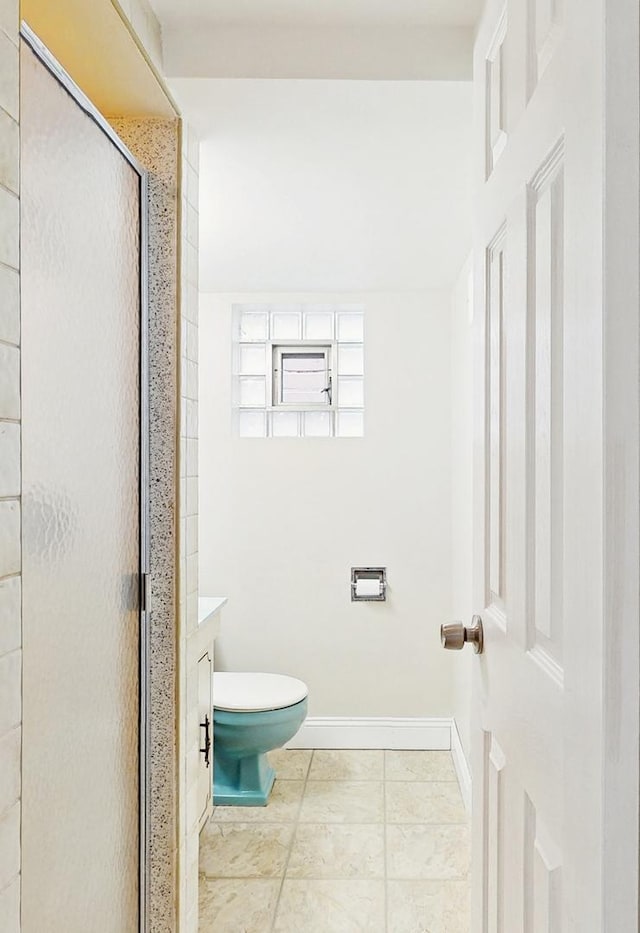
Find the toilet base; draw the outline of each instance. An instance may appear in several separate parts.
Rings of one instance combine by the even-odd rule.
[[[240,758],[226,758],[218,752],[214,758],[213,806],[266,806],[275,780],[275,772],[269,763],[265,753]]]
[[[230,711],[213,708],[213,755],[214,763],[213,786],[213,804],[227,806],[266,806],[275,778],[275,773],[267,758],[267,752],[284,746],[297,731],[306,717],[307,698],[289,707],[258,711]]]

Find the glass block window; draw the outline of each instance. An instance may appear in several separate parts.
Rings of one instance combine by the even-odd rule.
[[[233,306],[233,383],[234,423],[237,434],[242,437],[362,437],[364,432],[364,307],[360,305],[304,305],[276,306],[243,304]]]

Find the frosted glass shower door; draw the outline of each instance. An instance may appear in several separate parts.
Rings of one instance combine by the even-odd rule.
[[[23,571],[24,716],[23,751],[23,932],[31,933],[132,933],[138,929],[139,853],[139,744],[140,390],[140,177],[115,145],[23,42],[21,53],[22,213]]]

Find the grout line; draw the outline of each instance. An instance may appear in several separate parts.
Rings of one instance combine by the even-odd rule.
[[[300,825],[307,827],[316,825],[341,827],[345,828],[361,826],[370,826],[379,827],[383,825],[384,820],[369,820],[365,819],[354,821],[326,820],[315,820],[301,823],[298,819],[278,819],[274,818],[261,820],[244,819],[240,816],[236,818],[228,819],[212,818],[210,822],[220,826],[231,826],[239,824],[258,827],[267,825],[272,826],[281,826]],[[418,820],[406,821],[396,821],[386,820],[386,826],[438,828],[463,826],[469,828],[470,824],[465,820],[444,822],[440,820],[436,821],[422,821]],[[22,649],[16,648],[11,651],[17,651]],[[13,652],[7,652],[4,656]]]
[[[388,881],[411,882],[425,882],[441,884],[466,882],[470,879],[470,873],[465,874],[449,875],[443,877],[422,875],[416,876],[409,875],[389,878]],[[291,880],[303,882],[352,882],[357,884],[384,881],[384,879],[375,877],[357,877],[345,878],[341,875],[333,876],[322,875],[316,876],[305,876]],[[239,881],[243,882],[250,881],[278,881],[278,876],[252,875],[207,875],[203,873],[200,877],[206,881]],[[18,802],[17,798],[11,806]]]
[[[470,825],[466,821],[452,822],[438,822],[410,821],[400,822],[388,821],[386,825],[395,826],[402,826],[439,828],[446,827],[466,826]]]
[[[1,654],[0,657],[3,660],[19,653],[22,651],[22,645],[20,645],[7,651]],[[4,736],[10,732],[22,725],[22,720],[18,720],[17,722],[12,722],[9,726],[5,728],[1,734]]]
[[[282,892],[296,836],[299,823],[299,819],[305,795],[315,750],[312,750],[307,771],[305,777],[299,804],[295,820],[291,821],[293,829],[285,863],[283,870],[281,882],[270,928],[271,933],[274,930],[281,899]]]
[[[295,821],[289,820],[244,820],[240,818],[231,820],[229,819],[218,819],[212,818],[211,823],[216,826],[225,829],[227,828],[232,829],[239,826],[258,829],[262,827],[278,827],[295,825]],[[245,877],[258,878],[263,877],[260,875],[250,875]],[[209,877],[218,877],[217,875]]]
[[[13,579],[20,579],[22,575],[21,571],[15,571],[15,572],[7,574],[3,576],[0,576],[0,584],[1,584]]]
[[[0,887],[0,894],[4,894],[4,892],[8,890],[10,886],[14,884],[17,880],[21,879],[21,871],[18,871],[9,878],[9,880]]]
[[[20,194],[13,189],[9,187],[4,183],[0,182],[0,189],[13,197],[16,201],[20,201]],[[14,117],[11,118],[16,122]],[[8,114],[10,117],[12,115]]]
[[[0,29],[0,33],[4,35],[11,43],[15,47],[19,49],[19,34],[13,29],[9,30],[3,27]],[[9,116],[12,116],[4,108],[0,108]],[[15,120],[14,116],[11,118]]]
[[[21,796],[16,796],[9,805],[8,804],[0,809],[0,820],[4,820],[5,816],[7,816],[11,810],[13,810],[16,806],[21,804]],[[16,730],[19,727],[11,727],[3,736],[3,738],[10,733]],[[4,886],[6,887],[13,882],[14,878]],[[21,813],[19,816],[19,822],[21,818]]]

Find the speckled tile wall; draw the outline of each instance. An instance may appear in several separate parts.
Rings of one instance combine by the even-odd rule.
[[[19,49],[18,25],[19,7],[17,0],[0,0],[0,915],[4,932],[17,933],[20,929],[20,855],[21,737],[22,704],[21,695],[21,570],[20,367],[19,230]]]
[[[157,329],[151,328],[152,587],[154,602],[151,638],[152,804],[151,929],[169,931],[176,920],[181,933],[196,933],[198,926],[198,869],[199,849],[197,792],[200,741],[197,708],[197,670],[188,667],[189,638],[197,632],[198,592],[198,330],[198,193],[199,141],[190,128],[161,122],[111,119],[112,124],[150,173],[151,251],[151,275],[158,274],[158,281],[150,286],[150,302]],[[177,254],[170,254],[162,244],[170,241],[177,245]],[[172,459],[176,433],[179,437],[178,460]],[[177,602],[170,609],[170,600],[177,595]],[[177,639],[175,629],[176,612],[178,621]]]
[[[151,930],[160,931],[174,929],[177,877],[177,814],[179,803],[179,786],[176,780],[177,743],[176,730],[176,685],[178,681],[178,640],[176,636],[177,593],[176,588],[176,553],[181,519],[177,500],[179,463],[177,455],[179,355],[178,278],[177,274],[179,214],[178,179],[180,126],[178,121],[140,120],[110,118],[111,124],[149,173],[149,315],[150,419],[150,553],[152,602],[150,641],[151,798],[150,803],[151,834],[150,911]]]
[[[198,818],[195,789],[199,759],[199,728],[188,697],[192,695],[195,672],[187,670],[188,637],[197,630],[198,566],[197,425],[198,215],[198,138],[185,126],[161,128],[156,121],[112,121],[126,142],[156,179],[150,178],[150,205],[158,220],[172,221],[173,227],[162,232],[162,239],[176,244],[177,252],[171,256],[159,243],[151,242],[151,271],[163,269],[155,290],[158,331],[151,330],[151,365],[152,497],[157,495],[156,508],[152,502],[152,565],[154,546],[158,561],[152,572],[152,587],[156,601],[156,581],[161,587],[162,620],[156,615],[160,607],[154,602],[155,623],[152,628],[151,706],[152,710],[152,809],[151,928],[156,932],[178,929],[183,933],[196,933],[198,926]],[[158,23],[145,0],[120,0],[120,5],[154,65],[161,66],[161,47]],[[175,458],[175,436],[179,438],[177,464]],[[154,478],[154,449],[159,475]],[[154,307],[154,290],[149,299]],[[154,583],[155,568],[160,575]]]

